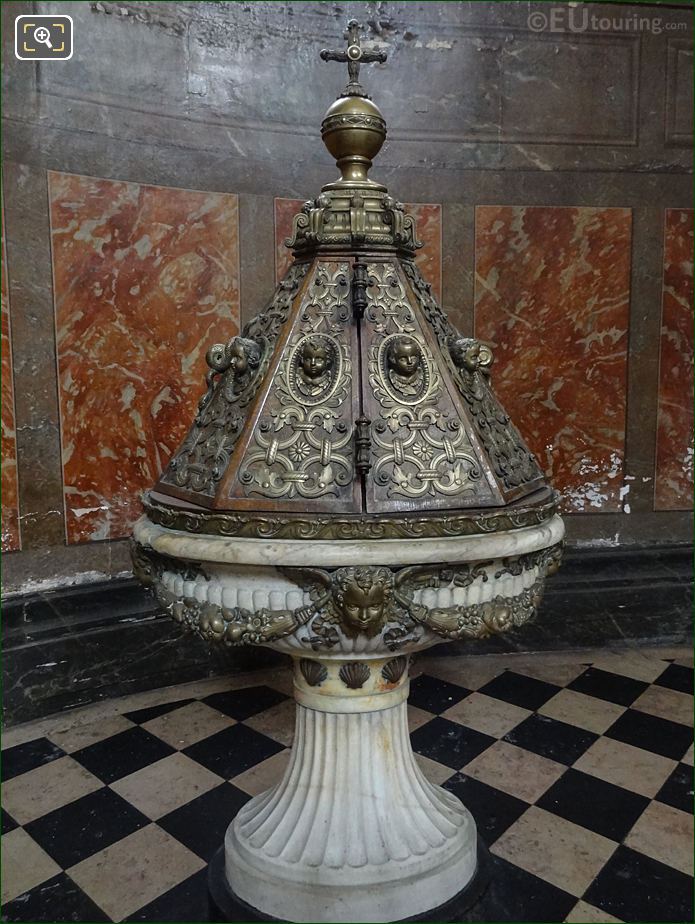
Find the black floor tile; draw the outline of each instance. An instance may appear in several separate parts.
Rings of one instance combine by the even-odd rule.
[[[580,692],[624,706],[629,706],[649,685],[648,683],[592,667],[590,667],[569,684],[567,688]]]
[[[504,736],[503,740],[558,762],[571,765],[600,737],[593,733],[574,726],[542,715],[534,714],[523,721]]]
[[[12,817],[4,809],[0,809],[0,832],[4,834],[8,833],[18,827],[18,825]]]
[[[538,922],[538,924],[553,924],[563,921],[576,902],[576,898],[563,890],[529,873],[499,857],[493,856],[491,883],[474,916],[469,919],[475,921],[500,922]]]
[[[61,808],[57,809],[26,825],[25,829],[37,842],[62,868],[66,869],[150,823],[150,819],[113,791],[105,787],[78,799]]]
[[[226,779],[233,777],[283,749],[282,745],[266,736],[242,724],[238,724],[214,734],[184,749],[183,753],[195,760],[213,772]]]
[[[411,681],[410,688],[409,703],[424,710],[438,714],[453,706],[468,695],[471,691],[461,686],[424,674]]]
[[[693,767],[680,763],[674,770],[655,797],[656,800],[662,802],[689,813],[693,813]]]
[[[510,670],[506,670],[479,690],[479,692],[518,706],[535,711],[544,704],[562,688],[559,686],[520,674]]]
[[[110,919],[64,872],[28,891],[2,906],[2,921],[11,922],[66,922],[109,922]]]
[[[436,717],[411,733],[412,748],[420,754],[456,770],[460,769],[489,747],[497,739],[440,717]]]
[[[141,724],[182,707],[194,701],[190,698],[158,705],[138,710],[132,712],[124,713],[124,717],[137,724]]]
[[[680,922],[692,920],[692,879],[665,865],[621,845],[585,894],[584,900],[627,922]],[[411,737],[415,751],[452,769],[444,787],[459,797],[472,813],[482,838],[490,847],[529,808],[526,803],[465,775],[465,766],[496,739],[438,716],[416,730]],[[57,863],[67,868],[151,822],[145,816],[106,786],[26,825],[26,830]],[[648,798],[570,768],[537,802],[539,807],[618,842],[623,839],[649,803]],[[564,920],[577,898],[494,855],[492,883],[470,920],[508,922],[555,922]],[[251,797],[227,781],[160,819],[158,825],[207,862],[219,847],[230,821]],[[64,872],[3,906],[2,921],[108,921],[107,917]],[[172,748],[137,726],[71,755],[107,784],[174,752]],[[283,749],[281,744],[239,723],[187,748],[182,752],[223,777],[230,778]],[[598,738],[594,734],[553,719],[533,714],[506,735],[503,740],[570,766]],[[611,737],[666,756],[680,758],[692,739],[691,731],[683,725],[630,709],[606,733]],[[158,922],[208,921],[207,870],[203,869],[134,913],[126,920]],[[535,711],[561,687],[507,670],[480,690],[488,695]],[[568,686],[605,700],[628,706],[649,685],[591,667]],[[262,685],[208,696],[202,701],[240,721],[287,699],[284,695]],[[430,712],[440,713],[470,694],[466,688],[424,674],[412,682],[411,703]],[[44,738],[2,752],[5,769],[14,777],[65,753]],[[682,811],[692,811],[692,768],[680,763],[655,798]],[[679,691],[691,682],[692,670],[670,664],[656,683]],[[190,703],[188,699],[127,713],[127,717],[138,725]],[[3,810],[2,819],[4,833],[18,826]]]
[[[240,721],[242,721],[287,699],[285,695],[267,686],[257,686],[213,694],[203,699],[205,703],[225,714]]]
[[[573,769],[570,769],[543,794],[536,804],[541,808],[613,840],[622,841],[649,803],[650,799]]]
[[[180,922],[205,922],[209,920],[209,910],[206,867],[173,888],[159,896],[153,901],[125,920],[143,922],[170,922],[174,924]]]
[[[138,726],[137,726],[77,751],[70,755],[101,780],[108,784],[171,754],[176,750]]]
[[[693,731],[687,726],[665,719],[647,714],[637,710],[627,709],[606,732],[606,736],[672,759],[681,760],[693,740]]]
[[[44,737],[41,737],[31,741],[3,750],[0,756],[0,764],[2,779],[6,781],[65,755],[64,751]]]
[[[658,685],[689,694],[693,694],[693,668],[675,664],[670,664],[659,677],[655,682]]]
[[[626,922],[646,922],[650,924],[665,922],[688,922],[693,920],[693,903],[692,880],[689,876],[627,847],[619,846],[583,896],[584,900]]]
[[[480,781],[466,776],[464,772],[459,772],[445,782],[444,787],[458,797],[474,816],[478,832],[489,847],[523,814],[529,806],[523,801],[500,791]]]
[[[229,783],[225,783],[203,794],[158,820],[158,825],[206,861],[210,860],[215,851],[222,845],[227,827],[240,809],[251,797],[247,794]]]

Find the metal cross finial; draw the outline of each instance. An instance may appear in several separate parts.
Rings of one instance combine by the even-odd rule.
[[[324,49],[319,53],[323,61],[337,61],[343,63],[347,62],[348,68],[349,81],[344,91],[343,96],[368,96],[359,82],[360,64],[376,62],[383,63],[387,60],[387,53],[383,51],[371,51],[363,50],[360,43],[360,26],[356,19],[348,21],[348,29],[345,34],[348,44],[346,51],[333,51]]]

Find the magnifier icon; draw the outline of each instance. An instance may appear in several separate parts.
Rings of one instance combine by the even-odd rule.
[[[35,30],[34,35],[34,40],[40,43],[45,44],[48,48],[52,50],[52,45],[50,39],[50,32],[48,28],[40,26]]]

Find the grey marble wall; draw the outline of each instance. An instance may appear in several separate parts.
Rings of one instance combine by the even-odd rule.
[[[633,214],[624,470],[631,480],[630,513],[581,513],[569,517],[569,541],[589,544],[687,540],[690,534],[690,513],[655,510],[653,482],[657,419],[664,210],[691,205],[692,113],[692,16],[688,5],[581,5],[570,23],[568,4],[421,2],[98,2],[4,2],[2,8],[4,30],[3,187],[14,373],[21,549],[4,555],[7,590],[125,572],[129,566],[123,540],[66,545],[47,184],[47,171],[234,194],[239,197],[241,321],[258,310],[274,283],[273,199],[312,196],[336,171],[317,134],[323,112],[345,83],[342,68],[319,61],[318,50],[339,45],[345,21],[352,16],[367,24],[370,37],[389,50],[389,63],[370,67],[365,78],[389,123],[389,138],[373,171],[403,201],[442,203],[443,228],[443,300],[464,332],[473,332],[476,205],[626,208]],[[17,62],[12,51],[14,16],[30,12],[71,14],[76,52],[69,62]],[[582,20],[583,10],[600,17],[594,28]],[[548,16],[558,9],[552,32]]]

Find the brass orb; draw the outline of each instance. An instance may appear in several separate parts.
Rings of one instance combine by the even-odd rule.
[[[344,96],[338,98],[328,109],[323,120],[321,131],[323,141],[341,171],[341,182],[351,185],[372,185],[372,181],[367,178],[367,172],[371,166],[372,160],[380,151],[386,136],[386,124],[382,114],[376,104],[366,97],[356,96]]]

